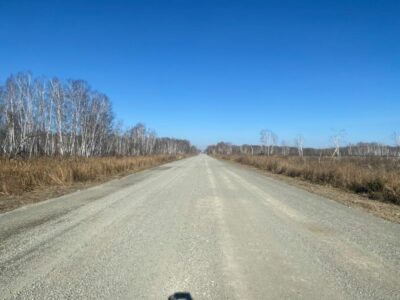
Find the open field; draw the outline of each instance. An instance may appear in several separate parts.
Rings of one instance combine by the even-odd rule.
[[[328,185],[348,191],[363,195],[375,200],[392,203],[400,205],[400,160],[395,158],[369,157],[343,157],[339,159],[335,159],[326,157],[321,158],[317,157],[304,157],[303,159],[298,157],[253,156],[245,155],[220,155],[219,158],[229,160],[248,165],[277,174],[298,178],[314,183]]]
[[[53,197],[83,187],[88,184],[105,181],[116,176],[124,175],[156,166],[168,162],[185,157],[181,155],[155,155],[153,156],[121,157],[92,157],[88,158],[76,157],[72,158],[60,157],[48,157],[27,159],[11,160],[0,157],[0,211],[9,210],[25,204],[38,201],[44,198]]]

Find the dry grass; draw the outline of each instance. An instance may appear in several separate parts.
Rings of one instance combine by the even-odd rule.
[[[339,159],[311,157],[306,157],[302,159],[298,157],[277,157],[255,156],[234,155],[230,156],[221,156],[220,158],[226,159],[253,166],[260,169],[274,173],[302,179],[313,183],[326,184],[342,189],[367,196],[372,199],[388,202],[400,205],[400,160],[392,158],[380,158],[376,157],[358,158],[343,157]]]
[[[64,187],[79,183],[85,183],[103,180],[118,174],[138,171],[181,158],[180,156],[156,155],[158,156],[130,157],[106,157],[84,158],[36,158],[25,160],[9,160],[4,158],[0,158],[0,196],[20,195],[46,187],[51,187],[60,186]]]

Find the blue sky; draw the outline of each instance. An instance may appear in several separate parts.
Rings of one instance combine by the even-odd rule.
[[[304,134],[306,146],[329,146],[329,137],[337,130],[346,129],[346,142],[369,141],[392,143],[391,134],[400,127],[400,1],[204,1],[152,1],[8,1],[0,0],[0,79],[2,83],[11,72],[30,71],[37,76],[84,79],[111,98],[116,116],[128,126],[143,121],[148,127],[156,129],[159,135],[187,138],[200,147],[223,140],[235,143],[258,143],[260,129],[268,128],[277,133],[280,139],[290,143],[297,134]]]

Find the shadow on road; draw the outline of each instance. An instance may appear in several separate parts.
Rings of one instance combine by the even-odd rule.
[[[193,299],[190,293],[186,292],[177,292],[172,295],[168,297],[168,300],[193,300]]]

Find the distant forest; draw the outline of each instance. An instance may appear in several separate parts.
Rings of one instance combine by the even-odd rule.
[[[110,99],[104,94],[92,89],[85,80],[72,80],[62,81],[57,78],[35,78],[29,73],[18,73],[7,78],[4,85],[0,85],[0,155],[9,157],[56,156],[80,156],[84,157],[97,156],[131,156],[161,154],[185,154],[198,151],[187,140],[168,137],[158,137],[154,130],[149,130],[144,124],[140,123],[130,128],[126,129],[115,120]]]
[[[255,155],[278,156],[331,156],[335,157],[346,156],[355,156],[364,157],[368,156],[383,157],[400,157],[400,135],[396,132],[393,134],[394,146],[371,142],[370,143],[362,142],[355,144],[348,144],[342,147],[344,133],[342,131],[336,134],[331,137],[332,147],[324,148],[316,148],[304,147],[304,138],[300,135],[294,139],[294,146],[290,146],[283,140],[279,146],[277,135],[268,130],[262,130],[260,134],[260,145],[248,145],[250,144],[236,145],[225,142],[220,142],[215,145],[211,145],[206,148],[205,152],[214,155],[219,154],[223,155],[238,154]]]

